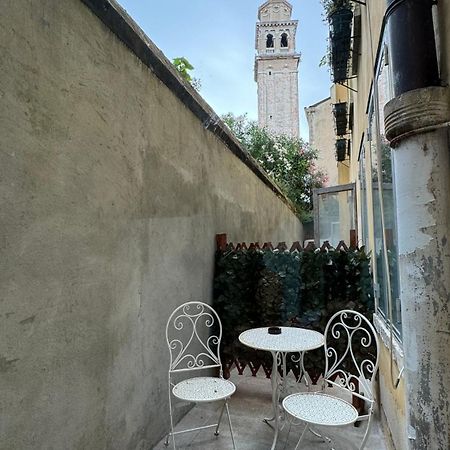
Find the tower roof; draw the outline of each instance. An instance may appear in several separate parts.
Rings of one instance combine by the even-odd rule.
[[[291,18],[292,10],[292,5],[286,0],[266,0],[258,9],[258,19],[261,21],[269,21],[288,20]]]

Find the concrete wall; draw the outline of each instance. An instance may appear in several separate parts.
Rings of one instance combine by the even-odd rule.
[[[176,78],[164,57],[104,0],[76,0],[4,1],[0,18],[0,127],[2,135],[0,157],[0,347],[1,449],[149,449],[168,428],[167,385],[168,357],[164,340],[165,321],[173,308],[189,299],[211,300],[215,233],[226,232],[232,241],[301,240],[302,226],[278,191],[245,156],[203,102]],[[206,110],[207,121],[199,119]]]

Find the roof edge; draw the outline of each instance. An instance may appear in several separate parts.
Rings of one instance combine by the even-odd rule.
[[[321,104],[327,101],[327,100],[331,100],[331,96],[328,97],[323,99],[311,105],[304,107],[305,110],[316,107]]]

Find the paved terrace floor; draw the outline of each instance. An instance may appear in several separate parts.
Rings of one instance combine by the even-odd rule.
[[[240,376],[234,370],[230,379],[236,384],[237,389],[230,402],[230,410],[237,450],[270,450],[274,434],[272,428],[262,421],[262,417],[271,417],[271,388],[270,381],[260,372],[257,377],[253,377],[247,372]],[[219,450],[232,449],[231,439],[226,416],[223,417],[219,438],[214,436],[214,428],[180,435],[176,436],[177,449],[208,450]],[[216,423],[222,403],[201,404],[196,406],[176,425],[176,430]],[[348,426],[341,428],[326,428],[326,434],[333,439],[334,450],[349,450],[358,449],[366,426],[365,421],[360,427]],[[364,450],[391,450],[382,431],[378,417],[375,415],[369,439]],[[304,425],[293,425],[289,434],[287,425],[280,433],[276,450],[294,449]],[[329,450],[329,445],[311,433],[307,433],[301,445],[301,450]],[[165,448],[163,440],[153,448],[157,450],[172,449],[172,444]],[[288,379],[289,393],[295,386],[294,377]],[[325,428],[317,427],[319,432]]]

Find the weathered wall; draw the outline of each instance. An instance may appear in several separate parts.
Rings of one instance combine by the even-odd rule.
[[[416,450],[427,448],[445,449],[450,447],[450,396],[447,388],[450,383],[450,359],[449,344],[450,316],[448,306],[450,295],[450,256],[448,238],[450,227],[450,181],[448,174],[450,169],[448,125],[442,127],[450,117],[448,105],[448,88],[428,87],[407,92],[397,97],[387,104],[385,109],[387,135],[397,140],[394,151],[395,185],[395,197],[401,200],[397,207],[399,270],[401,288],[404,358],[407,398],[408,448]],[[421,131],[413,135],[400,133],[405,124]],[[431,125],[441,129],[431,131]],[[430,131],[424,132],[426,125]]]
[[[386,432],[390,437],[397,450],[404,450],[408,448],[408,442],[405,421],[406,423],[405,400],[406,395],[405,388],[405,383],[404,378],[401,379],[397,389],[393,389],[390,372],[390,360],[389,341],[386,339],[386,345],[382,344],[380,347],[379,364],[379,396],[382,409],[380,416],[381,420]],[[402,369],[395,360],[393,371],[394,376]]]
[[[318,103],[305,108],[305,113],[308,121],[309,131],[309,142],[312,147],[318,150],[318,157],[317,166],[327,174],[328,178],[326,186],[334,186],[338,184],[338,172],[335,147],[336,138],[333,111],[331,98],[327,98]]]
[[[0,132],[0,231],[0,360],[2,417],[0,444],[1,449],[148,449],[168,428],[167,389],[167,354],[164,341],[164,325],[171,309],[186,300],[211,298],[215,233],[227,231],[230,241],[301,240],[301,223],[253,166],[245,164],[192,112],[202,102],[193,98],[180,82],[172,82],[177,95],[148,66],[152,61],[142,40],[139,48],[150,58],[145,65],[80,0],[4,1],[0,18]],[[162,58],[149,42],[155,61]],[[112,10],[105,2],[104,14],[107,18]]]
[[[431,132],[433,126],[442,127],[438,119],[443,113],[447,101],[442,93],[432,100],[423,93],[413,91],[408,93],[409,103],[399,101],[396,110],[391,107],[392,118],[381,123],[382,128],[389,122],[391,128],[400,128],[399,124],[405,124],[410,134],[401,137],[401,142],[396,142],[393,154],[394,184],[398,238],[400,293],[402,308],[402,342],[394,341],[394,354],[398,361],[393,368],[393,379],[391,382],[389,345],[383,348],[380,357],[380,396],[382,410],[397,449],[449,448],[449,399],[447,387],[449,383],[448,331],[449,327],[448,299],[450,272],[448,244],[449,219],[449,145],[447,129]],[[366,151],[366,178],[370,178],[372,169],[369,143],[366,136],[361,140],[368,126],[368,114],[376,53],[379,46],[386,2],[367,2],[367,6],[361,6],[361,46],[358,75],[352,86],[358,92],[350,94],[355,104],[355,120],[353,132],[353,151],[350,170],[353,178],[357,178],[359,143],[364,143]],[[439,30],[437,38],[441,52],[441,73],[445,85],[448,76],[449,58],[449,27],[450,19],[448,3],[440,1],[437,7]],[[372,191],[368,188],[369,224],[373,220]],[[404,368],[397,390],[393,386],[397,373]],[[377,327],[388,345],[386,326]],[[372,224],[369,230],[371,237],[370,248],[374,248]],[[381,316],[377,321],[386,323]]]

